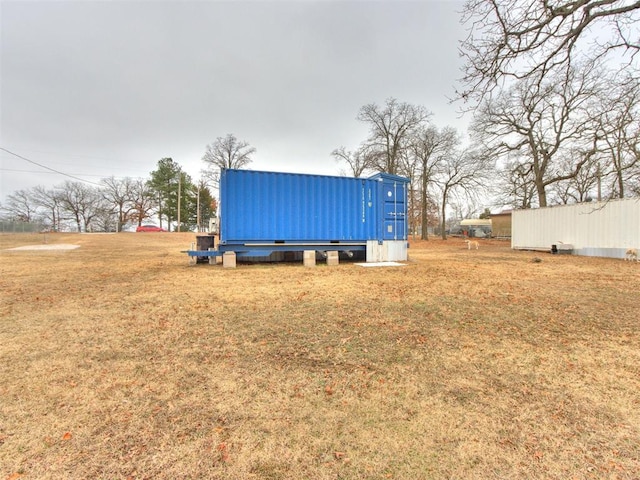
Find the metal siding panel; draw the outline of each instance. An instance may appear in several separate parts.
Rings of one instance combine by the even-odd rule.
[[[622,199],[605,202],[595,202],[564,206],[551,207],[532,210],[517,210],[512,213],[512,248],[550,248],[552,244],[565,243],[572,244],[577,254],[582,250],[588,255],[600,252],[611,252],[607,256],[620,256],[620,251],[629,248],[640,248],[640,199]]]
[[[290,177],[270,174],[268,174],[266,180],[259,185],[266,185],[266,190],[265,195],[261,200],[261,205],[268,209],[270,200],[275,197],[278,209],[281,214],[274,212],[270,213],[274,220],[274,229],[259,232],[260,238],[269,238],[275,240],[286,240],[293,237],[296,227],[296,222],[300,220],[297,216],[292,215],[296,202],[300,201]],[[259,189],[258,185],[255,189]],[[272,231],[274,236],[271,236]]]

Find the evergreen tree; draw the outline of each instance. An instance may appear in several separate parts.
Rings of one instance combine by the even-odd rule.
[[[170,230],[171,223],[177,219],[178,199],[178,190],[181,183],[182,169],[172,158],[164,158],[158,161],[157,169],[151,172],[151,177],[147,184],[153,189],[158,205],[158,212],[160,227],[162,226],[163,217],[166,218],[168,230]]]

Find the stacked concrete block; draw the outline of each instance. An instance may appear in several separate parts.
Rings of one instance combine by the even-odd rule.
[[[327,257],[326,261],[328,266],[338,265],[339,263],[339,258],[338,251],[330,251],[328,252],[327,253]]]
[[[316,252],[313,250],[307,250],[303,252],[303,265],[306,267],[314,267],[316,264]]]
[[[225,252],[223,255],[223,268],[236,268],[236,253],[234,252]]]

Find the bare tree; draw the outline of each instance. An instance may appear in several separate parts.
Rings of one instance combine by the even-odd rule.
[[[19,190],[7,196],[7,200],[5,206],[2,207],[2,210],[6,211],[10,219],[17,221],[29,223],[34,220],[37,212],[37,203],[34,198],[33,193],[28,190]]]
[[[206,166],[202,173],[204,177],[213,182],[214,186],[219,184],[219,169],[239,169],[246,168],[252,161],[251,156],[256,152],[255,148],[250,146],[247,142],[238,140],[233,134],[228,134],[224,137],[219,137],[212,143],[206,146],[206,151],[202,159]]]
[[[155,210],[158,206],[158,198],[152,186],[146,180],[138,179],[131,183],[130,188],[130,193],[132,205],[130,213],[130,219],[138,225],[139,227],[145,219],[152,215]]]
[[[525,175],[530,169],[533,175],[539,206],[547,206],[547,187],[557,182],[576,177],[580,170],[597,152],[598,135],[597,128],[598,111],[595,101],[599,86],[597,77],[591,69],[577,70],[571,69],[545,82],[523,81],[493,99],[483,102],[472,124],[475,139],[484,145],[491,154],[498,158],[504,157],[526,159]],[[582,152],[575,162],[561,163],[565,159],[577,151]],[[571,165],[570,169],[562,170],[561,165]]]
[[[358,113],[357,120],[367,123],[370,128],[369,137],[365,144],[372,156],[373,167],[379,171],[394,174],[400,174],[401,160],[403,153],[408,147],[413,133],[428,120],[431,115],[424,107],[399,102],[391,97],[382,108],[375,104],[369,104],[362,107]]]
[[[98,190],[83,183],[66,181],[59,189],[59,198],[62,209],[71,215],[76,224],[78,232],[90,230],[90,225],[93,218],[104,210],[103,200]]]
[[[635,160],[633,173],[628,176],[627,185],[626,189],[630,195],[640,196],[640,130],[635,135],[627,140],[627,144],[634,156]]]
[[[627,189],[630,195],[640,197],[640,171],[637,175],[628,182],[628,187]]]
[[[600,164],[596,157],[590,155],[589,158],[576,175],[570,178],[554,183],[551,187],[551,193],[557,203],[565,204],[586,202],[594,199],[594,196],[599,196],[598,194],[594,195],[594,191],[598,186],[600,174]],[[563,166],[562,170],[567,171],[571,169],[572,165]],[[567,158],[564,163],[571,163],[574,158]],[[575,152],[576,158],[583,153]]]
[[[498,169],[497,174],[497,183],[493,189],[497,195],[497,202],[506,205],[511,205],[517,209],[529,209],[536,205],[536,190],[534,173],[527,160],[514,159],[508,161],[503,167]]]
[[[117,218],[116,231],[120,232],[125,224],[129,221],[134,208],[134,204],[132,200],[132,188],[135,181],[128,177],[121,179],[117,179],[113,176],[102,180],[103,187],[101,191],[103,198],[114,208],[117,213]],[[102,222],[110,228],[112,228],[108,221]]]
[[[91,220],[89,227],[92,232],[117,232],[120,227],[117,215],[112,205],[105,201],[103,201],[97,209]]]
[[[45,220],[45,223],[49,225],[53,231],[60,231],[61,229],[63,217],[62,214],[62,204],[58,190],[52,189],[46,189],[40,185],[33,188],[33,196],[39,207],[42,207],[42,214]]]
[[[605,61],[616,56],[626,58],[626,67],[638,72],[637,53],[640,48],[640,0],[467,0],[464,7],[462,20],[468,27],[468,36],[461,44],[461,54],[465,61],[462,80],[464,88],[458,94],[462,99],[478,102],[487,98],[494,88],[509,79],[541,79],[575,65],[577,61]],[[590,32],[599,32],[597,38]]]
[[[618,76],[620,81],[611,83],[605,94],[603,112],[600,118],[600,129],[603,140],[603,164],[607,166],[608,174],[610,178],[611,192],[619,198],[625,198],[627,184],[640,174],[640,100],[640,81],[629,76]]]
[[[348,174],[354,177],[360,177],[364,175],[367,170],[371,170],[373,167],[373,154],[367,146],[362,146],[354,151],[345,150],[347,149],[343,146],[336,149],[330,153],[337,161],[346,163],[349,169]]]
[[[407,195],[407,219],[410,233],[415,237],[418,224],[420,220],[420,200],[418,187],[420,183],[419,163],[415,157],[411,156],[409,150],[403,150],[400,161],[401,163],[400,169],[405,177],[409,179]]]
[[[410,144],[410,156],[417,165],[420,182],[420,216],[422,227],[421,239],[428,240],[428,214],[430,210],[429,205],[429,192],[435,176],[445,159],[452,156],[460,141],[457,131],[451,127],[445,127],[439,131],[436,126],[428,125],[415,132]]]
[[[470,204],[475,204],[479,196],[485,192],[494,167],[490,158],[472,150],[452,151],[450,156],[444,160],[442,166],[439,170],[435,182],[440,189],[441,209],[441,237],[446,240],[446,209],[451,199],[455,195],[462,197],[466,197],[467,201],[461,203]]]

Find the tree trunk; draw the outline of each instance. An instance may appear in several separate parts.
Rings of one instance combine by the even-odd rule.
[[[421,222],[422,226],[421,237],[422,240],[428,240],[428,217],[427,198],[427,194],[428,176],[424,172],[425,168],[423,167],[422,183],[421,200]]]
[[[545,207],[547,206],[547,202],[545,186],[541,180],[536,180],[535,185],[536,183],[536,188],[538,195],[539,203],[539,207]]]
[[[448,193],[445,188],[445,192],[443,194],[443,198],[441,210],[441,237],[444,241],[445,240],[447,239],[446,228],[446,218],[445,213],[447,201],[447,197]]]
[[[618,198],[624,198],[624,180],[622,170],[621,168],[617,168],[616,177],[617,177],[618,189],[619,189],[618,194]]]

